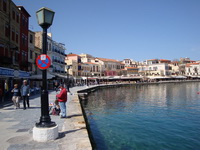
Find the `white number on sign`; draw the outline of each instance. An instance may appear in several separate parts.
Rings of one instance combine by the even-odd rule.
[[[46,55],[41,55],[41,60],[46,60]]]

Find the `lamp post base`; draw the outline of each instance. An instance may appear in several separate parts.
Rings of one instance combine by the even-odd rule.
[[[56,123],[54,122],[38,122],[40,123],[36,123],[36,127],[41,128],[46,128],[55,127],[56,125]]]
[[[57,139],[58,137],[58,125],[55,126],[50,128],[42,128],[34,127],[33,130],[33,140],[39,142],[45,142]]]

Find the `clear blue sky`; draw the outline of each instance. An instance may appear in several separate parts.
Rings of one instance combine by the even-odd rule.
[[[85,53],[90,54],[96,57],[108,58],[122,60],[125,58],[129,58],[138,61],[142,61],[148,59],[153,59],[157,58],[162,59],[168,59],[173,60],[182,57],[188,57],[193,60],[200,60],[200,0],[13,0],[16,5],[22,5],[30,14],[30,29],[34,31],[41,31],[42,29],[38,26],[35,12],[42,7],[47,7],[55,11],[54,23],[48,31],[53,33],[53,40],[64,43],[67,49],[66,53],[70,53],[70,52],[78,54]]]

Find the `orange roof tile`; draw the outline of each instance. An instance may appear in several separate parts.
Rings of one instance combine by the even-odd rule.
[[[113,59],[100,58],[95,58],[103,61],[112,62],[120,62],[120,61]]]
[[[167,62],[171,62],[171,60],[161,59],[160,60],[160,61]]]
[[[95,63],[89,62],[85,62],[85,64],[93,64],[98,65]]]
[[[157,60],[159,59],[151,59],[149,60],[146,61],[152,61]]]
[[[187,62],[186,67],[191,67],[191,65],[199,65],[199,63],[188,63]]]
[[[73,56],[80,56],[76,54],[69,54],[67,55],[68,57]]]

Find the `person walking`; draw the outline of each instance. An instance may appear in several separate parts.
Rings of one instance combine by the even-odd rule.
[[[13,93],[12,100],[14,104],[15,109],[21,108],[20,107],[20,99],[21,95],[20,90],[18,87],[18,84],[14,84],[14,89],[10,91]]]
[[[67,92],[66,87],[65,89],[63,84],[60,84],[59,87],[61,89],[60,93],[56,95],[57,100],[58,98],[59,105],[61,110],[60,115],[61,118],[66,118],[66,108],[67,96]]]
[[[29,103],[30,89],[29,85],[27,85],[27,80],[25,80],[24,79],[23,84],[21,88],[21,93],[23,100],[24,111],[26,108],[26,102],[29,109],[30,106]]]

